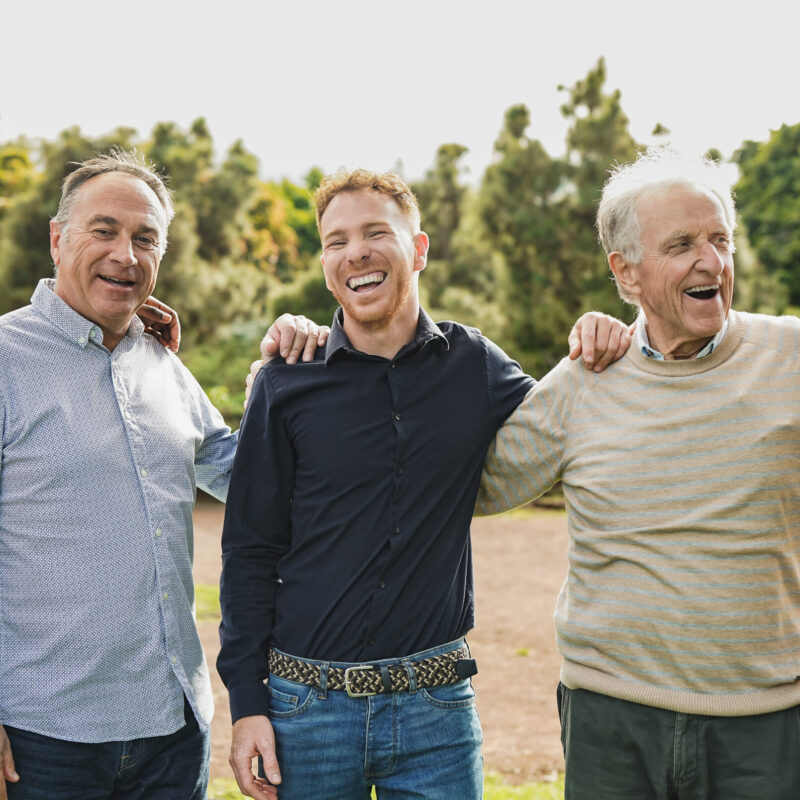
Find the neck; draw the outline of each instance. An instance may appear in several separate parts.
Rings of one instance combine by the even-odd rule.
[[[673,342],[662,343],[652,335],[649,324],[646,328],[651,348],[662,354],[665,360],[679,360],[690,359],[697,355],[714,337],[712,336],[696,340],[680,340]]]
[[[393,358],[405,345],[412,341],[416,333],[419,315],[419,305],[403,317],[398,316],[388,321],[379,321],[372,323],[359,322],[349,317],[346,312],[343,312],[343,328],[352,345],[361,352],[389,359]]]

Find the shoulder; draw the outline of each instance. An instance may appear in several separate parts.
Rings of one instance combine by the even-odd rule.
[[[733,329],[740,328],[742,332],[743,340],[752,345],[774,352],[780,352],[786,349],[796,350],[800,344],[800,318],[792,315],[783,315],[779,316],[736,311],[730,311],[730,319]]]

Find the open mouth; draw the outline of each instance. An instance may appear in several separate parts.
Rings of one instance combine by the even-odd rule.
[[[720,288],[719,284],[712,285],[709,285],[692,287],[683,292],[694,299],[707,300],[714,298],[719,292]]]
[[[105,275],[99,275],[98,277],[105,282],[110,285],[116,287],[127,288],[135,285],[134,281],[127,280]]]
[[[346,284],[349,289],[356,292],[369,290],[374,288],[383,282],[387,276],[385,272],[374,272],[365,275],[348,279]]]

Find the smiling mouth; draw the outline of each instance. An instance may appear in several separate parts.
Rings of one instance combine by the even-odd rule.
[[[385,272],[374,272],[365,275],[348,279],[346,282],[347,287],[353,291],[357,292],[373,288],[377,286],[383,282],[387,276]]]
[[[712,285],[708,285],[692,287],[683,292],[694,299],[707,300],[714,298],[719,292],[720,288],[719,284]]]
[[[126,280],[104,275],[99,275],[98,277],[105,282],[112,286],[125,288],[136,285],[134,281]]]

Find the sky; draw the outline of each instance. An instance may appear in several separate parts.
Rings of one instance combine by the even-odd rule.
[[[185,129],[199,115],[206,118],[219,158],[238,137],[260,160],[262,177],[300,179],[314,164],[329,173],[341,166],[392,169],[400,165],[408,180],[423,177],[441,143],[458,142],[468,147],[469,179],[477,181],[490,159],[506,108],[523,102],[531,112],[530,136],[540,139],[552,156],[564,152],[565,125],[558,110],[566,95],[556,87],[582,79],[602,55],[607,63],[607,90],[619,89],[634,138],[647,144],[656,122],[668,126],[674,146],[697,155],[714,146],[728,157],[745,139],[766,140],[771,129],[800,122],[800,49],[796,40],[800,6],[787,0],[633,2],[629,0],[517,0],[407,0],[392,3],[375,0],[296,0],[292,2],[221,0],[215,3],[138,0],[134,3],[80,0],[64,3],[0,0],[0,143],[24,135],[49,139],[73,124],[94,137],[123,124],[146,136],[157,121],[174,121]]]

